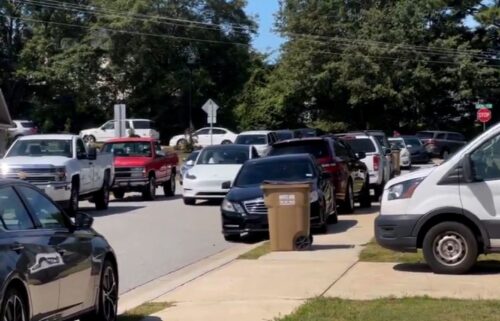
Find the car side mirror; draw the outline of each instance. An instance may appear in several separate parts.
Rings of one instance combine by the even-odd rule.
[[[194,166],[194,161],[193,160],[189,160],[184,163],[188,166]]]
[[[221,187],[223,188],[221,189],[230,189],[231,187],[231,181],[225,181],[227,182],[223,182]]]
[[[87,230],[91,228],[93,224],[94,220],[89,214],[81,212],[77,212],[75,215],[75,226],[77,230]]]
[[[366,157],[366,153],[364,152],[358,152],[356,155],[359,160],[365,159]]]
[[[96,160],[97,156],[97,149],[94,147],[89,147],[88,150],[87,155],[89,160]]]
[[[462,160],[462,174],[463,178],[466,183],[472,183],[472,182],[476,181],[474,175],[472,166],[472,162],[470,154],[465,154]]]

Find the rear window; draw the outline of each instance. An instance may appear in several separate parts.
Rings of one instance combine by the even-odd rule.
[[[24,128],[34,128],[35,126],[33,122],[29,121],[24,121],[26,122],[20,122],[21,126]]]
[[[375,146],[373,142],[368,138],[361,138],[357,139],[342,139],[348,144],[349,144],[355,153],[363,152],[366,153],[373,153],[377,151]]]
[[[279,140],[286,140],[293,139],[293,133],[291,132],[276,132],[276,136],[277,135]]]
[[[254,135],[239,135],[236,139],[235,144],[250,145],[263,145],[267,144],[267,135],[260,134],[256,134]]]
[[[461,134],[455,133],[451,133],[447,135],[449,140],[460,141],[465,141],[465,139]]]
[[[150,121],[133,121],[134,129],[153,129],[154,127],[154,122]]]
[[[328,146],[328,143],[325,141],[297,141],[299,142],[294,142],[282,144],[274,145],[269,155],[275,156],[279,155],[298,154],[308,154],[312,155],[317,158],[321,158],[330,157]]]
[[[417,136],[421,139],[432,139],[434,137],[434,133],[430,132],[421,132],[417,133]]]

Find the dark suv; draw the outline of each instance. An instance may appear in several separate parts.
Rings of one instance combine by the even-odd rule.
[[[416,134],[423,143],[429,155],[434,156],[440,157],[445,159],[452,153],[456,151],[466,144],[465,138],[462,134],[454,132],[442,131],[421,131]]]
[[[332,175],[332,182],[335,188],[336,199],[341,208],[342,212],[351,214],[354,210],[354,203],[357,198],[363,207],[371,207],[371,201],[369,187],[369,177],[366,165],[359,160],[365,157],[362,155],[358,158],[349,146],[343,142],[334,138],[328,137],[319,137],[315,138],[294,139],[275,143],[268,155],[272,156],[307,153],[315,157],[318,163],[322,166],[324,170]]]

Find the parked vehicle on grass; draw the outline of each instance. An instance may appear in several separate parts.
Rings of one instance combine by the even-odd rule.
[[[386,248],[398,251],[413,252],[421,248],[426,261],[434,272],[455,274],[466,273],[475,263],[479,254],[486,253],[500,252],[500,200],[497,196],[500,192],[500,125],[496,125],[461,149],[439,166],[414,172],[389,181],[383,195],[380,214],[376,219],[375,232],[377,242]]]
[[[295,136],[294,131],[290,130],[279,130],[275,131],[275,132],[278,137],[279,142],[280,141],[287,140],[295,138]]]
[[[155,128],[155,124],[153,121],[146,119],[128,119],[124,120],[128,136],[132,133],[136,136],[141,137],[150,137],[159,140],[160,138],[159,132]],[[105,142],[110,139],[115,138],[115,125],[116,125],[114,120],[110,120],[101,126],[96,128],[89,129],[80,131],[80,136],[86,143]]]
[[[412,136],[404,135],[399,137],[404,141],[406,147],[409,151],[411,156],[411,160],[412,164],[416,164],[421,163],[425,164],[429,162],[430,158],[423,144],[417,136]]]
[[[116,321],[119,289],[118,269],[116,256],[106,239],[92,229],[93,218],[81,212],[76,213],[74,222],[46,195],[34,186],[19,180],[0,180],[0,224],[2,268],[0,272],[1,293],[0,302],[0,319],[5,321],[52,320]]]
[[[34,122],[27,120],[13,120],[12,123],[12,127],[8,129],[8,133],[9,139],[10,141],[14,141],[18,138],[24,136],[30,135],[34,135],[38,133],[38,129]]]
[[[352,149],[357,154],[363,153],[366,157],[362,159],[368,170],[369,176],[370,188],[374,190],[374,195],[377,200],[382,194],[385,183],[390,179],[390,164],[384,155],[391,152],[391,151],[382,147],[377,139],[373,135],[355,134],[352,135],[348,134],[341,137],[341,140],[347,143]]]
[[[214,127],[212,129],[209,127],[199,129],[192,134],[193,139],[196,146],[207,147],[205,146],[224,144],[231,144],[235,142],[237,134],[229,130],[224,128]],[[169,146],[181,149],[188,144],[189,140],[188,136],[184,134],[173,136],[169,142]]]
[[[310,138],[296,139],[279,142],[273,145],[272,149],[268,155],[272,156],[307,153],[315,157],[317,161],[325,171],[331,174],[332,183],[334,184],[337,203],[343,212],[351,214],[354,210],[354,203],[357,198],[363,207],[367,207],[371,206],[371,201],[369,187],[369,177],[366,165],[361,162],[359,158],[363,158],[363,154],[358,158],[351,149],[342,142],[336,139],[328,137],[318,137],[316,138]]]
[[[411,167],[412,163],[411,162],[411,158],[410,153],[403,139],[399,137],[394,137],[396,138],[389,138],[389,141],[391,145],[391,149],[396,149],[400,151],[399,158],[400,156],[400,167],[406,169],[412,168]]]
[[[417,133],[417,135],[421,140],[423,142],[426,149],[429,154],[434,157],[440,157],[446,159],[449,155],[453,153],[465,145],[466,143],[465,137],[461,133],[442,131],[422,131]]]
[[[233,144],[229,145],[224,145],[210,146],[203,149],[197,159],[195,165],[184,175],[183,182],[183,200],[186,205],[195,205],[197,199],[223,199],[230,188],[230,184],[234,179],[240,168],[247,160],[259,157],[255,147],[246,145],[238,145]]]
[[[95,148],[87,148],[81,138],[75,135],[34,135],[20,137],[9,149],[4,157],[0,162],[0,170],[3,178],[20,179],[31,183],[47,193],[54,201],[59,202],[72,214],[78,211],[79,201],[87,199],[95,203],[96,209],[107,209],[109,201],[109,191],[115,175],[113,160],[113,155],[108,153],[101,153],[97,154]]]
[[[248,131],[239,134],[235,140],[235,144],[247,145],[251,145],[255,147],[260,156],[266,156],[270,150],[273,144],[279,140],[276,134],[272,131]]]
[[[178,161],[177,153],[165,153],[158,140],[151,138],[119,138],[110,140],[104,144],[102,150],[106,153],[114,154],[115,178],[112,190],[115,198],[122,199],[127,192],[141,192],[144,200],[154,200],[156,197],[156,191],[157,187],[163,187],[164,194],[168,197],[175,195],[176,187],[176,177]]]
[[[310,195],[311,227],[318,229],[322,232],[326,232],[329,223],[337,223],[336,205],[334,194],[334,188],[330,178],[330,174],[323,171],[312,156],[308,154],[288,155],[262,158],[246,162],[240,170],[229,193],[224,200],[221,207],[223,233],[226,240],[231,241],[238,241],[241,235],[262,232],[268,232],[268,221],[267,216],[268,212],[264,202],[264,197],[261,187],[263,181],[310,182],[312,187]]]
[[[200,150],[195,150],[186,158],[185,158],[183,163],[180,169],[180,183],[182,186],[183,182],[183,178],[185,174],[186,173],[193,167],[200,152]]]

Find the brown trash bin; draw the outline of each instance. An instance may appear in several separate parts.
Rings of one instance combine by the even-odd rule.
[[[305,250],[310,249],[312,242],[312,237],[310,231],[310,195],[311,187],[310,183],[270,182],[265,182],[261,187],[265,196],[265,203],[268,209],[268,217],[271,251],[282,251]]]
[[[392,156],[392,161],[394,165],[394,171],[395,175],[399,175],[401,174],[400,157],[401,150],[399,149],[393,149],[391,154]]]

